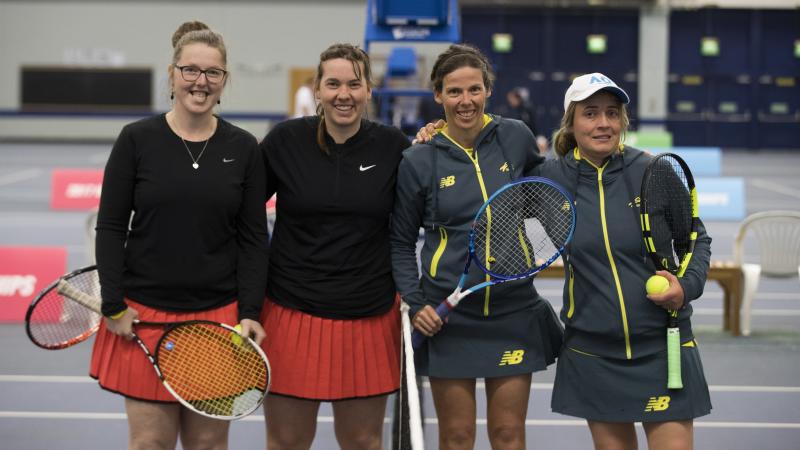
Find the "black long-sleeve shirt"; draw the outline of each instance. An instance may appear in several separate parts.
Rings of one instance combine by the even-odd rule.
[[[341,145],[337,145],[328,137],[329,154],[325,154],[315,140],[319,117],[305,117],[284,122],[273,128],[261,144],[267,169],[267,196],[277,193],[276,220],[271,246],[267,292],[274,301],[284,306],[322,317],[335,318],[368,317],[386,312],[393,303],[395,288],[392,278],[389,243],[389,219],[393,208],[397,167],[404,149],[409,146],[408,140],[398,129],[363,120],[359,132]]]
[[[267,233],[264,203],[265,176],[263,163],[255,137],[221,119],[194,169],[191,158],[180,138],[168,126],[165,115],[161,114],[125,126],[115,143],[105,169],[97,226],[96,254],[100,278],[104,315],[111,315],[124,310],[124,297],[155,308],[173,311],[198,311],[221,306],[239,299],[239,318],[258,319],[265,291],[267,264]],[[194,158],[198,158],[205,142],[187,142]]]

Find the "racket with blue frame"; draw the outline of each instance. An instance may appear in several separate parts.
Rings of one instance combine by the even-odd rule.
[[[534,276],[557,260],[565,250],[573,235],[576,222],[576,214],[572,198],[563,187],[549,179],[540,177],[527,177],[508,183],[493,194],[481,207],[476,214],[469,235],[468,254],[466,264],[455,291],[436,307],[436,312],[443,320],[466,297],[479,290],[493,285]],[[464,290],[470,268],[473,263],[487,275],[485,281]],[[413,344],[416,349],[426,339],[423,334],[415,330],[412,337]]]

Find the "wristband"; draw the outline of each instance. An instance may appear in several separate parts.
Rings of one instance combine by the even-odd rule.
[[[112,320],[117,320],[123,316],[128,310],[128,308],[125,308],[125,309],[115,314],[108,316],[106,316]]]

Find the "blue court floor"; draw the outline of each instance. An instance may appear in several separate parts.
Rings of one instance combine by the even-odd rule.
[[[800,282],[797,278],[781,280],[762,279],[754,305],[752,336],[735,338],[722,331],[721,291],[714,281],[708,283],[705,295],[695,302],[694,324],[712,396],[713,412],[695,422],[695,449],[784,450],[800,448]],[[0,448],[7,450],[73,450],[126,448],[127,430],[121,397],[103,391],[86,375],[91,342],[63,351],[42,351],[28,341],[20,324],[0,324]],[[0,246],[23,245],[65,246],[68,251],[68,270],[88,264],[84,212],[56,212],[49,210],[49,171],[55,167],[102,168],[111,146],[103,144],[38,145],[2,143],[0,153]],[[771,209],[800,209],[800,152],[724,152],[723,175],[745,177],[747,213]],[[535,374],[528,416],[527,439],[529,449],[554,449],[573,450],[591,448],[591,438],[583,420],[551,413],[549,405],[554,369]],[[264,449],[265,443],[263,416],[259,413],[233,424],[230,449]],[[708,222],[707,227],[714,240],[712,247],[714,260],[730,260],[737,222]],[[322,406],[314,450],[336,449],[330,407]],[[436,448],[437,426],[428,386],[423,384],[426,448]],[[560,280],[536,280],[536,286],[559,309],[560,305]],[[478,449],[489,448],[485,431],[484,392],[479,385]],[[647,446],[639,427],[640,449]]]

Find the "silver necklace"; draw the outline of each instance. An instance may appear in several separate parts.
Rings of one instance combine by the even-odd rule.
[[[183,138],[179,136],[181,140],[189,155],[193,162],[192,166],[195,170],[199,168],[198,162],[202,156],[210,140],[210,137],[206,140],[204,144],[202,149],[197,158],[195,158],[188,147],[188,146]]]

